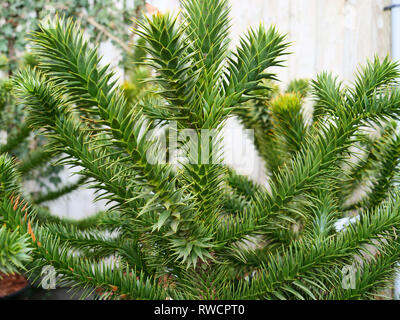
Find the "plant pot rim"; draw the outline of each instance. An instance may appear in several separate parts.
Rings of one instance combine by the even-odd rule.
[[[0,296],[0,300],[8,300],[14,298],[19,295],[26,291],[30,286],[30,284],[28,278],[23,274],[21,274],[19,275],[25,278],[27,282],[25,286],[22,288],[16,291],[4,296]]]

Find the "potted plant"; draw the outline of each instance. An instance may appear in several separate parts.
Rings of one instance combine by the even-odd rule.
[[[49,263],[66,279],[86,290],[85,295],[100,287],[102,298],[129,299],[363,299],[372,297],[392,280],[400,254],[398,238],[400,200],[394,186],[400,153],[399,140],[390,120],[400,115],[400,92],[396,85],[399,76],[398,65],[387,58],[370,61],[356,75],[356,81],[348,87],[329,74],[323,73],[313,81],[311,91],[314,101],[313,117],[308,121],[304,118],[302,89],[269,96],[261,102],[260,90],[277,76],[269,69],[281,65],[288,45],[275,28],[265,29],[261,26],[248,32],[234,51],[228,51],[229,9],[226,0],[183,1],[183,19],[166,14],[157,13],[139,23],[138,33],[146,42],[145,48],[149,55],[147,63],[156,70],[154,81],[159,88],[158,96],[133,104],[128,103],[108,66],[101,67],[98,51],[84,40],[83,34],[71,19],[55,18],[42,24],[32,36],[32,45],[40,60],[39,68],[21,70],[15,79],[17,93],[29,110],[29,123],[33,128],[42,129],[51,141],[51,150],[65,152],[65,163],[82,168],[80,172],[99,193],[99,198],[109,199],[114,209],[99,216],[95,224],[82,229],[62,221],[44,223],[37,218],[33,209],[27,210],[8,192],[0,204],[0,214],[5,224],[29,235],[39,267]],[[227,118],[235,114],[242,118],[243,124],[254,127],[257,145],[271,148],[271,155],[259,148],[264,157],[278,155],[277,159],[266,158],[267,169],[271,170],[269,188],[255,184],[222,163],[220,132]],[[369,177],[372,186],[360,201],[350,201],[354,190]],[[365,134],[365,127],[381,126],[380,136],[373,138]],[[373,257],[365,254],[367,244],[374,244],[378,253]],[[346,270],[351,271],[354,283],[342,285]],[[8,181],[16,170],[3,154],[11,175],[2,179]],[[202,140],[202,134],[211,130],[217,134]],[[184,130],[192,134],[179,136],[174,142],[174,134]],[[175,158],[176,147],[184,150],[179,158]],[[338,226],[349,214],[355,217]],[[359,147],[364,147],[364,153],[360,156]]]

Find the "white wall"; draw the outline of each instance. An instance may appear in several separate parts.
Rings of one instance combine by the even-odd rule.
[[[332,71],[344,80],[351,80],[354,70],[359,63],[363,63],[367,57],[372,57],[376,53],[383,57],[390,52],[390,36],[391,32],[390,15],[388,11],[384,12],[383,8],[390,3],[390,0],[257,0],[237,1],[231,0],[233,25],[232,33],[235,40],[250,25],[255,26],[261,21],[266,27],[274,23],[281,32],[288,34],[288,40],[292,42],[291,50],[293,53],[287,61],[287,68],[280,71],[280,79],[284,82],[297,77],[314,77],[317,73],[325,70]]]

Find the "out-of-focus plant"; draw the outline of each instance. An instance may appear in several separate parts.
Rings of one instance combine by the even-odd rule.
[[[154,86],[147,81],[146,81],[151,74],[151,69],[143,63],[146,58],[146,52],[143,48],[144,43],[143,39],[139,38],[134,48],[131,50],[134,52],[127,57],[127,62],[125,72],[125,79],[123,85],[123,91],[127,100],[131,103],[139,102],[141,100],[150,95],[153,87],[154,90]]]
[[[132,26],[132,19],[139,17],[146,3],[146,0],[134,0],[133,2],[125,0],[118,1],[112,0],[93,1],[87,0],[63,0],[59,1],[49,0],[7,0],[0,3],[0,53],[10,58],[11,64],[7,71],[11,74],[17,65],[19,56],[25,51],[27,42],[26,35],[37,28],[37,23],[45,17],[56,13],[70,17],[75,17],[81,24],[93,41],[100,42],[111,39],[115,45],[123,48],[125,52],[129,52],[129,47],[130,35],[126,31]]]
[[[301,139],[305,136],[306,128],[306,124],[303,105],[309,89],[309,82],[305,78],[291,81],[284,92],[281,92],[277,83],[273,81],[264,81],[264,88],[257,91],[259,96],[246,102],[242,108],[235,109],[234,113],[238,118],[245,128],[254,130],[254,139],[255,145],[266,166],[266,171],[270,178],[274,179],[274,174],[289,160],[291,156],[299,150],[301,146]],[[288,139],[288,132],[292,132],[293,136]]]

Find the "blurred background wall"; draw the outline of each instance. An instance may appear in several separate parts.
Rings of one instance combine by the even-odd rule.
[[[293,43],[290,48],[291,53],[286,63],[287,68],[280,68],[276,70],[282,86],[294,78],[315,78],[316,74],[322,71],[330,71],[346,82],[351,81],[354,73],[359,64],[364,64],[367,58],[371,58],[376,54],[381,57],[390,54],[391,42],[391,20],[390,11],[383,11],[384,7],[390,4],[391,0],[230,0],[232,25],[231,31],[232,47],[238,43],[240,36],[250,27],[262,23],[267,27],[274,23],[280,32],[288,34],[288,40]],[[93,196],[92,190],[81,190],[54,202],[48,203],[52,211],[56,214],[72,218],[80,218],[95,212],[104,207],[104,203],[92,203]],[[245,155],[239,154],[235,155],[235,167],[242,173],[250,175],[255,181],[265,184],[266,180],[263,165],[252,147]],[[154,5],[162,12],[169,10],[178,13],[180,5],[179,0],[149,0],[148,3]],[[104,43],[101,48],[105,61],[117,65],[119,53],[110,43]],[[236,129],[240,127],[233,118],[226,126],[231,129]],[[67,171],[63,173],[65,181],[74,179]]]
[[[288,38],[292,43],[291,49],[292,53],[287,62],[288,68],[280,69],[279,76],[283,82],[300,77],[314,78],[317,73],[325,70],[330,71],[345,80],[351,80],[354,70],[359,63],[364,63],[367,57],[373,57],[375,53],[382,57],[390,53],[391,37],[391,28],[390,11],[383,11],[384,7],[390,4],[391,0],[250,0],[244,1],[232,0],[232,36],[235,41],[248,25],[257,25],[260,21],[267,26],[275,24],[281,32],[288,34]]]

